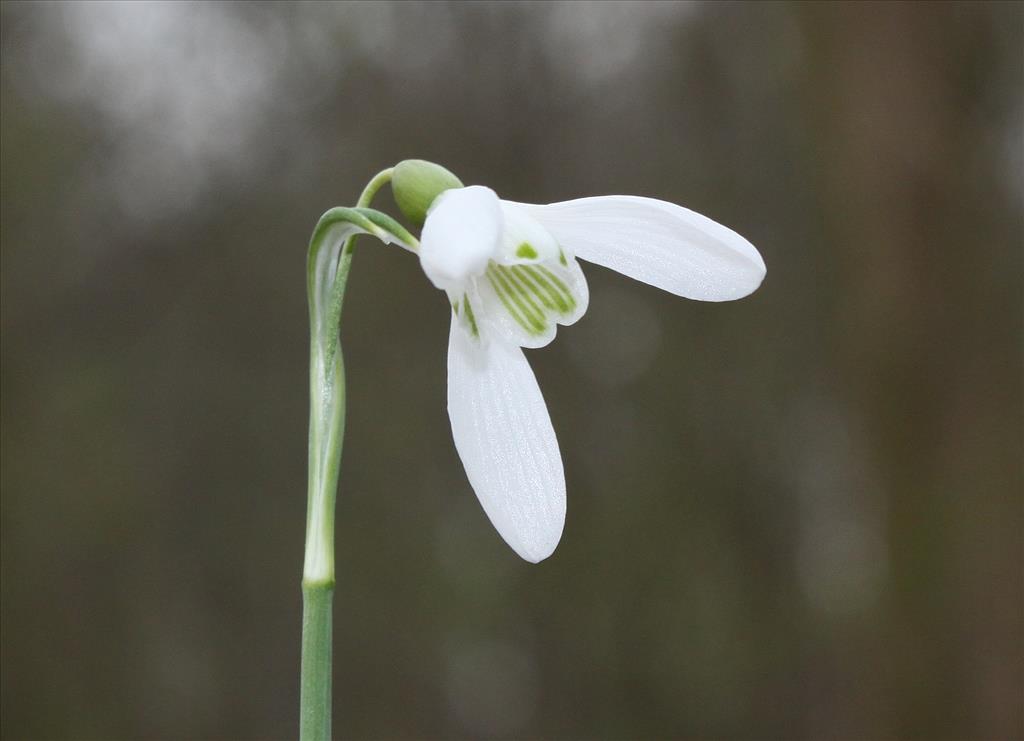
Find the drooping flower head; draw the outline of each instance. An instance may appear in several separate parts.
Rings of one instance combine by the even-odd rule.
[[[551,555],[561,536],[566,513],[565,482],[560,451],[544,399],[521,348],[540,348],[554,339],[558,325],[571,325],[583,315],[589,303],[588,287],[577,258],[603,265],[635,279],[686,298],[707,301],[727,301],[747,296],[761,284],[767,268],[757,250],[739,234],[697,213],[666,201],[632,196],[591,197],[545,205],[532,205],[501,200],[492,189],[477,185],[465,187],[446,169],[421,161],[405,161],[395,168],[393,187],[398,204],[410,221],[423,224],[418,254],[426,277],[447,295],[452,313],[448,355],[448,408],[454,441],[470,482],[488,517],[508,544],[523,558],[534,563]]]

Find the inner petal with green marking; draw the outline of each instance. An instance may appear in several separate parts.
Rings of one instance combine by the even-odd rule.
[[[507,264],[490,262],[483,276],[477,279],[477,288],[489,328],[523,346],[538,347],[546,344],[553,338],[557,324],[572,324],[586,307],[587,295],[585,280],[575,260],[563,264],[557,258],[546,262]]]
[[[486,195],[495,195],[474,187],[452,191],[430,213],[425,224],[419,252],[424,270],[435,286],[446,291],[457,324],[469,337],[484,343],[492,341],[509,342],[525,348],[543,347],[555,337],[558,325],[570,325],[579,319],[588,307],[589,295],[586,280],[572,253],[563,249],[549,231],[517,205],[499,201],[500,212],[495,219],[486,219]],[[479,197],[480,203],[466,205],[459,202],[460,192],[464,198]],[[450,204],[454,210],[445,210]]]

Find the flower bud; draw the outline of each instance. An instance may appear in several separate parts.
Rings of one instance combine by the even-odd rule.
[[[405,217],[418,227],[423,225],[429,208],[437,196],[446,190],[463,187],[462,182],[453,174],[442,166],[423,160],[403,160],[394,167],[391,182],[394,199]]]

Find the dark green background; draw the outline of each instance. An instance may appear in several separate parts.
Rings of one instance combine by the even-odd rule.
[[[735,228],[762,250],[769,276],[755,296],[722,306],[685,301],[590,265],[591,311],[547,348],[530,353],[561,442],[569,490],[566,532],[553,558],[535,567],[520,561],[490,527],[463,476],[445,415],[446,303],[409,254],[364,240],[355,257],[343,331],[351,399],[338,509],[335,691],[337,736],[360,739],[1009,739],[1022,737],[1022,94],[1021,3],[799,4],[32,4],[2,3],[2,729],[6,739],[288,739],[296,730],[307,406],[305,248],[315,221],[330,206],[351,204],[372,173],[405,157],[431,158],[513,200],[541,202],[616,192],[672,199]]]

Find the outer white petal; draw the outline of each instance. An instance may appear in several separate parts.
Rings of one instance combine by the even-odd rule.
[[[429,211],[422,231],[419,254],[423,270],[435,286],[443,290],[458,289],[469,277],[481,274],[499,249],[503,226],[502,208],[495,192],[483,186],[471,186],[446,191],[436,198]]]
[[[764,261],[752,244],[735,232],[693,211],[665,201],[635,196],[606,196],[585,198],[546,205],[520,204],[549,230],[559,243],[580,258],[603,265],[633,278],[684,297],[707,301],[723,301],[741,298],[753,292],[761,283],[766,273]]]
[[[549,556],[559,541],[563,528],[566,508],[564,475],[559,448],[545,403],[533,373],[521,349],[496,339],[482,344],[473,341],[452,317],[448,361],[448,406],[454,441],[470,482],[487,515],[505,541],[526,561],[537,562]]]

